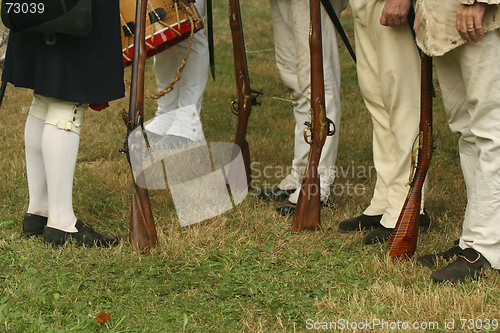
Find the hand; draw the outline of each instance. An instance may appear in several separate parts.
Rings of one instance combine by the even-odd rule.
[[[488,5],[489,4],[476,2],[472,5],[460,5],[456,17],[456,28],[460,35],[462,39],[466,40],[469,43],[476,43],[480,39],[484,37],[484,32],[482,24],[483,17]]]
[[[383,9],[382,14],[380,19],[380,23],[385,26],[395,27],[407,22],[407,16],[411,6],[411,0],[387,0]]]

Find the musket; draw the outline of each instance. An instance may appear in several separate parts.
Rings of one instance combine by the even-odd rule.
[[[213,26],[213,7],[212,0],[207,0],[206,3],[206,17],[207,31],[207,35],[209,54],[209,62],[212,78],[215,82],[215,60],[214,49]]]
[[[246,136],[248,126],[248,122],[251,112],[252,106],[260,104],[256,98],[263,93],[251,89],[248,71],[243,29],[241,17],[240,6],[239,0],[229,0],[229,18],[232,37],[235,72],[237,91],[237,99],[231,102],[233,113],[238,117],[237,132],[236,130],[235,144],[239,146],[243,158],[248,186],[251,187],[250,151]]]
[[[292,232],[297,232],[303,230],[318,230],[320,225],[320,210],[321,206],[320,193],[320,178],[318,172],[318,167],[323,146],[327,136],[334,134],[334,126],[332,121],[326,117],[326,110],[324,92],[323,57],[322,48],[321,16],[320,9],[320,0],[310,0],[310,37],[309,37],[311,65],[311,122],[308,123],[311,136],[311,140],[309,140],[306,131],[304,134],[305,139],[310,145],[310,149],[306,176],[301,186],[298,200],[292,223]],[[333,125],[333,129],[330,131],[330,125]]]
[[[419,138],[417,164],[410,185],[410,189],[395,227],[388,244],[389,256],[395,259],[407,259],[413,256],[416,249],[421,206],[422,190],[426,176],[430,163],[433,150],[432,123],[432,99],[433,95],[432,72],[432,58],[421,52],[421,106],[419,128]]]
[[[144,116],[144,73],[146,58],[145,36],[146,18],[147,0],[137,0],[135,33],[134,40],[134,51],[133,56],[130,95],[129,112],[122,111],[122,116],[127,126],[127,135],[122,152],[126,153],[129,164],[133,173],[128,142],[129,135],[140,126],[143,134],[144,132],[143,122]],[[130,241],[133,249],[143,252],[147,251],[154,247],[157,243],[157,234],[150,203],[148,189],[138,186],[138,182],[143,184],[147,183],[142,179],[135,179],[131,206],[130,225]],[[137,175],[137,178],[145,177],[143,172]],[[147,138],[144,134],[146,141],[147,143]]]

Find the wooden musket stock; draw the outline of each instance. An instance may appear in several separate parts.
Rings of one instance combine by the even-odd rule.
[[[388,245],[390,257],[396,259],[407,259],[413,256],[416,249],[421,205],[422,189],[424,182],[430,163],[433,149],[432,126],[432,98],[433,94],[432,75],[432,58],[421,52],[421,112],[419,126],[419,136],[418,159],[413,179],[410,185],[411,187]]]
[[[251,188],[251,183],[250,154],[249,145],[246,139],[246,135],[248,126],[248,122],[253,105],[260,105],[256,98],[263,93],[251,89],[248,71],[245,46],[239,0],[229,0],[229,18],[232,37],[235,72],[237,91],[238,96],[236,101],[231,101],[233,112],[238,116],[238,121],[235,142],[241,150],[245,168],[248,187]]]
[[[124,151],[127,155],[127,158],[132,169],[127,141],[129,134],[138,127],[143,126],[144,108],[144,73],[146,58],[145,35],[147,0],[137,0],[136,17],[136,24],[134,40],[135,47],[133,57],[130,96],[129,113],[123,112],[124,121],[127,125],[127,136]],[[157,243],[157,234],[151,208],[149,197],[148,190],[137,185],[135,180],[131,208],[130,231],[130,241],[133,249],[143,252],[147,251],[154,247]],[[138,177],[144,177],[143,173]]]
[[[292,223],[292,231],[297,232],[303,230],[318,230],[320,223],[320,210],[321,206],[320,189],[320,181],[318,171],[318,167],[323,146],[328,135],[334,135],[329,129],[331,121],[326,118],[324,91],[321,23],[320,6],[320,0],[310,0],[310,20],[311,24],[310,39],[311,67],[311,131],[312,141],[310,145],[309,159],[306,176],[302,184]]]

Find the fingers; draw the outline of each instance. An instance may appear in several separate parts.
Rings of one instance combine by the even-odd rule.
[[[411,1],[407,0],[387,0],[382,11],[380,22],[383,26],[394,27],[399,26],[407,22],[407,16],[411,5]]]
[[[464,34],[468,37],[467,38],[466,40],[470,43],[474,43],[478,41],[477,36],[475,28],[474,22],[468,22],[465,28],[466,30]]]
[[[482,18],[476,17],[475,16],[474,21],[475,32],[479,40],[480,39],[484,37],[484,32],[482,24]]]
[[[396,14],[382,13],[380,23],[385,26],[391,27],[395,27],[407,22],[407,17],[402,15]]]
[[[471,39],[469,35],[468,27],[470,23],[468,23],[468,9],[470,7],[463,5],[462,4],[457,12],[456,23],[456,29],[463,40],[464,40],[470,43]],[[472,22],[472,28],[474,28],[473,24],[473,20],[469,20],[470,21]]]
[[[484,32],[482,24],[482,21],[486,7],[482,5],[485,5],[477,2],[473,5],[461,5],[457,11],[456,22],[456,28],[461,38],[469,43],[476,43],[480,39],[484,37]]]

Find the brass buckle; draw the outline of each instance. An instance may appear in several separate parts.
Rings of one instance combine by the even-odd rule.
[[[468,263],[473,264],[477,262],[481,257],[481,254],[480,253],[476,251],[476,252],[478,255],[478,257],[473,261],[471,261],[463,255],[458,255],[458,257],[465,259]]]
[[[71,121],[66,121],[63,129],[66,131],[71,131],[71,130],[73,126],[73,122]]]

